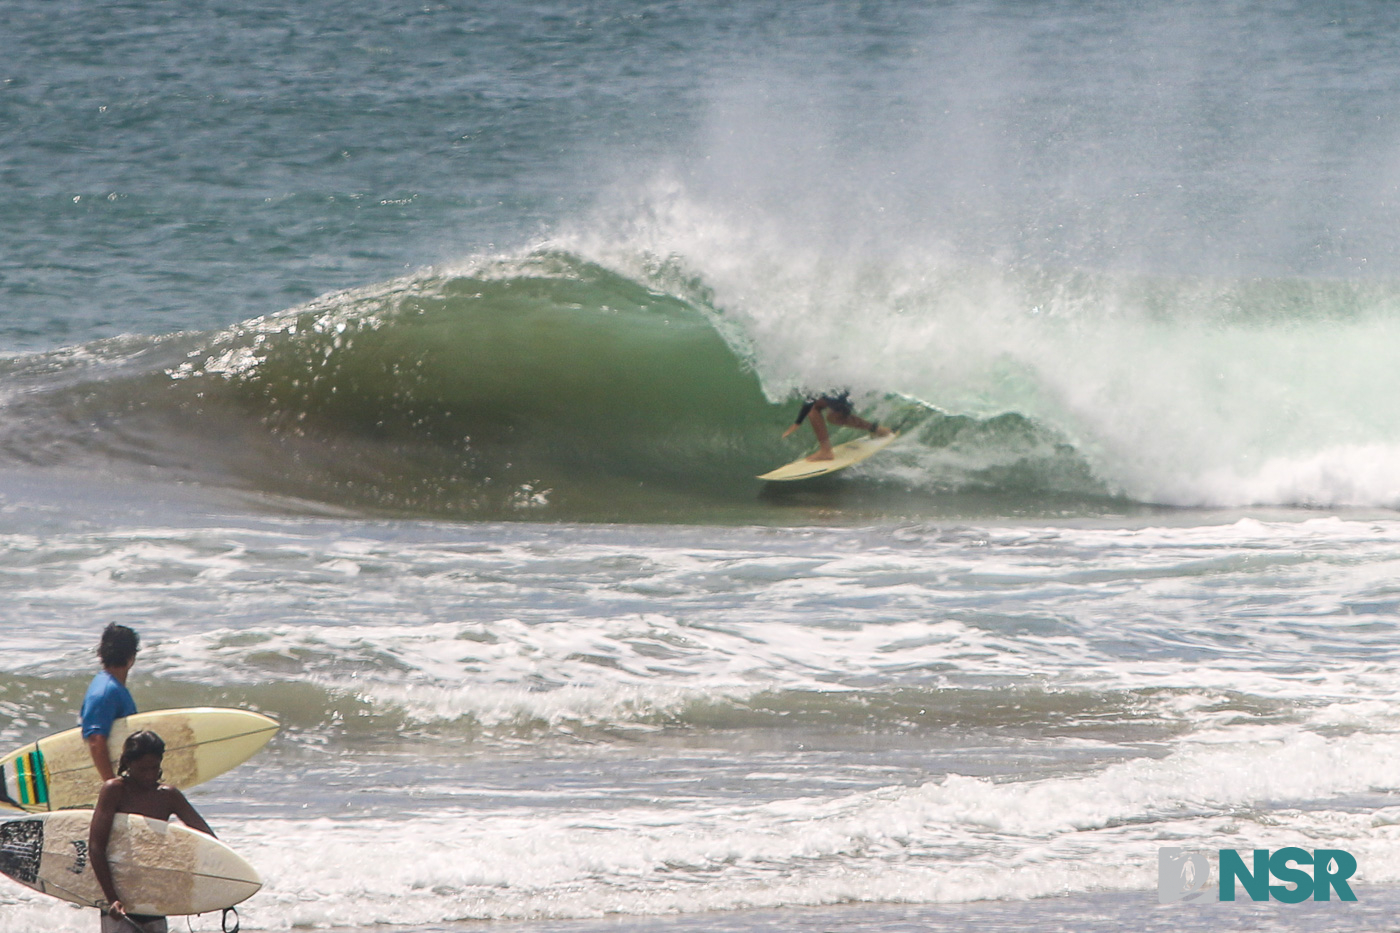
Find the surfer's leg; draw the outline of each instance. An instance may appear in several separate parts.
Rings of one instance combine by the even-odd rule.
[[[890,434],[891,430],[876,423],[867,421],[853,414],[843,414],[833,411],[829,417],[833,424],[868,432],[875,436],[886,436]]]
[[[811,425],[818,440],[819,450],[805,459],[810,461],[834,460],[834,455],[821,405],[818,405],[811,410],[807,419]]]

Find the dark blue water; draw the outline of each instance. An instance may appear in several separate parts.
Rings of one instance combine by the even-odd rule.
[[[932,10],[921,4],[705,5],[676,3],[376,4],[373,10],[332,4],[8,3],[0,48],[0,222],[0,344],[32,350],[120,333],[210,328],[281,309],[318,294],[521,243],[637,194],[668,170],[699,196],[734,202],[778,226],[800,221],[811,238],[882,248],[914,231],[933,232],[974,257],[1036,255],[1070,263],[1113,263],[1347,273],[1395,266],[1394,129],[1389,119],[1400,73],[1391,56],[1398,16],[1388,4],[1189,5],[1119,14],[1092,3],[994,3]]]
[[[0,216],[9,234],[3,259],[5,336],[10,346],[34,348],[133,331],[152,333],[220,325],[290,306],[330,289],[376,281],[412,268],[526,240],[586,204],[614,161],[651,161],[659,142],[686,128],[710,30],[726,24],[696,22],[679,4],[667,9],[557,6],[380,4],[373,11],[330,4],[70,4],[60,9],[48,3],[10,6],[0,56],[6,62],[0,104],[5,191]]]

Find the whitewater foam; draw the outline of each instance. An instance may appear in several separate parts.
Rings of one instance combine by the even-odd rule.
[[[1344,804],[1349,795],[1392,786],[1397,739],[1357,736],[1329,739],[1297,732],[1224,745],[1190,740],[1163,757],[1136,759],[1096,770],[1007,783],[953,774],[924,784],[821,797],[793,796],[758,804],[725,802],[696,793],[644,804],[636,787],[617,800],[570,807],[538,806],[525,790],[513,806],[496,800],[490,810],[434,807],[407,819],[224,819],[220,837],[248,857],[268,881],[266,889],[244,907],[245,921],[270,929],[333,925],[417,924],[477,919],[577,918],[846,903],[954,903],[985,899],[1019,899],[1100,891],[1145,891],[1156,884],[1156,848],[1165,844],[1193,847],[1272,848],[1306,839],[1314,845],[1345,848],[1359,858],[1361,884],[1400,881],[1400,833],[1387,813],[1360,812]],[[32,895],[7,893],[7,915],[70,929],[73,914]],[[365,852],[374,852],[375,872],[365,872]]]
[[[866,406],[887,392],[926,399],[944,412],[984,420],[1011,413],[1033,421],[1051,442],[1071,444],[1106,490],[1143,502],[1177,505],[1397,505],[1396,488],[1383,479],[1392,456],[1400,382],[1383,348],[1395,344],[1394,289],[1373,281],[1165,276],[967,261],[928,231],[870,230],[871,243],[837,245],[775,217],[710,198],[697,186],[664,176],[558,239],[558,244],[635,278],[696,297],[734,348],[758,373],[769,401],[829,386],[851,386]],[[950,483],[948,457],[925,457],[921,476],[900,474],[905,481],[935,486]],[[970,482],[965,470],[950,474],[954,486]],[[973,461],[1006,462],[983,450]]]

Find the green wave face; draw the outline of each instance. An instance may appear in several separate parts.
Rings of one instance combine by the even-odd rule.
[[[663,268],[634,279],[562,252],[541,252],[482,264],[470,272],[425,275],[325,297],[312,304],[212,334],[130,338],[51,355],[6,361],[0,368],[0,386],[28,386],[0,446],[13,459],[44,463],[135,462],[174,477],[373,513],[479,519],[736,522],[830,519],[1004,509],[1008,496],[1022,509],[1079,509],[1102,498],[1103,489],[1071,447],[1022,414],[949,415],[897,394],[856,393],[862,413],[906,428],[900,443],[859,469],[817,481],[767,486],[755,476],[813,449],[811,432],[783,440],[800,398],[770,399],[750,355],[702,286]]]
[[[361,507],[482,516],[628,518],[635,508],[666,507],[668,498],[726,498],[735,476],[749,478],[781,452],[775,441],[781,422],[757,382],[698,307],[603,269],[559,255],[543,254],[480,274],[420,279],[365,293],[335,296],[310,309],[258,322],[222,336],[176,374],[185,405],[200,416],[211,403],[256,419],[296,467],[281,474],[285,491],[320,499],[334,496]]]

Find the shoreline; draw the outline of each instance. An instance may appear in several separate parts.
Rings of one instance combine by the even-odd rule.
[[[928,933],[1025,933],[1029,931],[1062,931],[1066,933],[1114,933],[1128,928],[1138,933],[1223,933],[1266,929],[1274,933],[1349,933],[1353,931],[1400,931],[1400,885],[1355,885],[1357,901],[1291,904],[1242,902],[1189,905],[1158,904],[1155,891],[1108,892],[1016,901],[976,901],[953,904],[847,904],[824,907],[771,908],[677,915],[641,916],[612,915],[595,919],[503,920],[467,920],[426,925],[341,927],[325,928],[322,933]]]

